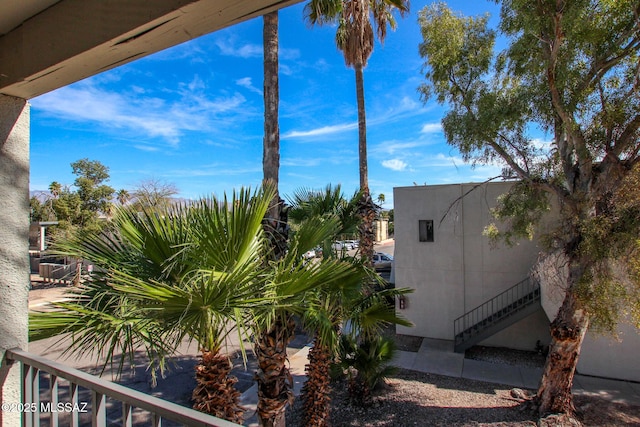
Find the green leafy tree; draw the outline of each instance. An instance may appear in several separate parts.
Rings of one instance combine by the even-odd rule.
[[[537,395],[540,414],[562,413],[569,417],[575,412],[571,389],[582,342],[588,326],[611,331],[623,313],[628,312],[640,320],[640,282],[637,268],[640,205],[636,197],[625,199],[624,194],[637,192],[630,183],[640,161],[640,79],[638,74],[640,46],[640,4],[635,0],[605,1],[584,0],[568,1],[547,1],[503,0],[501,9],[500,29],[508,39],[509,45],[496,56],[494,52],[495,32],[487,27],[488,17],[468,18],[454,14],[442,3],[425,8],[419,17],[423,38],[419,51],[425,59],[426,83],[420,88],[425,98],[433,97],[450,108],[442,122],[447,141],[461,152],[465,160],[475,163],[504,162],[507,175],[520,179],[500,200],[495,213],[505,227],[492,226],[486,231],[492,238],[512,239],[530,236],[553,201],[558,206],[556,227],[547,235],[548,253],[553,254],[566,266],[563,287],[564,301],[551,325],[551,345]],[[552,135],[550,144],[541,144],[530,135],[536,127]]]
[[[113,196],[114,192],[113,188],[105,184],[110,179],[108,167],[97,161],[84,158],[71,164],[73,174],[77,176],[74,182],[79,197],[81,202],[81,211],[78,218],[80,227],[101,229],[97,222],[99,212],[105,213],[110,209],[109,205]]]
[[[44,206],[37,197],[33,196],[30,199],[30,221],[33,222],[44,221],[44,217],[43,210]]]
[[[359,211],[362,220],[360,224],[360,249],[364,262],[370,267],[374,250],[374,223],[376,216],[376,207],[371,197],[369,188],[366,131],[366,121],[363,71],[373,51],[376,34],[379,42],[384,42],[388,27],[395,29],[396,22],[392,11],[398,11],[402,16],[409,11],[409,0],[311,0],[305,7],[305,18],[312,24],[337,23],[336,36],[336,45],[343,53],[347,67],[353,67],[355,72],[359,138],[359,169],[361,197]]]
[[[324,258],[316,262],[306,262],[302,255],[335,233],[335,224],[330,221],[318,221],[303,224],[290,240],[287,251],[283,257],[276,261],[269,262],[269,274],[268,279],[271,285],[265,288],[265,295],[272,295],[279,303],[254,309],[255,335],[254,352],[258,362],[258,416],[262,424],[272,426],[284,425],[286,405],[293,399],[291,376],[288,369],[286,346],[294,336],[295,328],[295,317],[301,318],[309,307],[309,293],[322,286],[329,286],[344,282],[350,282],[353,275],[359,273],[351,263],[335,258]],[[276,400],[269,396],[277,396]]]
[[[72,172],[76,177],[73,187],[65,186],[56,181],[52,182],[49,187],[51,195],[43,208],[42,217],[48,220],[55,220],[60,223],[52,229],[52,236],[54,240],[74,232],[76,228],[81,229],[88,233],[99,233],[107,223],[99,218],[100,214],[108,214],[112,211],[111,201],[115,190],[106,184],[109,179],[108,168],[98,161],[89,160],[85,158],[72,163]]]

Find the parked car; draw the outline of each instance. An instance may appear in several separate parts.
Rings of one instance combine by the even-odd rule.
[[[311,249],[303,254],[303,258],[306,259],[311,259],[316,257],[316,253],[314,249]]]
[[[351,245],[352,249],[358,248],[359,246],[359,241],[357,240],[348,240],[344,241]]]
[[[385,253],[377,252],[372,257],[374,268],[377,270],[391,269],[391,267],[393,260],[393,256]]]
[[[345,249],[346,251],[346,248],[344,242],[340,241],[337,241],[332,244],[332,248],[339,251]]]

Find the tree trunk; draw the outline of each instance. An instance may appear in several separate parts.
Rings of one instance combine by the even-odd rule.
[[[358,227],[359,231],[360,244],[359,248],[361,253],[361,258],[367,267],[373,267],[373,263],[372,261],[374,250],[374,242],[375,238],[374,233],[374,222],[377,215],[375,205],[367,188],[363,192],[361,198],[358,203],[358,215],[360,218],[360,222]]]
[[[569,288],[566,293],[563,303],[555,319],[551,324],[550,330],[552,339],[536,398],[540,415],[545,416],[549,414],[566,414],[573,417],[575,411],[572,393],[573,380],[580,353],[582,343],[589,324],[589,319],[576,297],[574,287],[585,268],[572,269],[569,278]]]
[[[273,185],[276,192],[265,217],[265,230],[271,243],[273,259],[278,259],[285,254],[288,230],[285,216],[283,221],[283,202],[280,198],[278,189],[279,181],[279,151],[280,147],[279,134],[279,91],[278,58],[279,51],[278,42],[278,11],[263,15],[264,83],[264,128],[263,151],[263,183]]]
[[[242,424],[244,410],[239,403],[240,393],[234,386],[238,379],[229,375],[232,367],[228,357],[219,353],[202,350],[200,364],[196,365],[196,379],[197,385],[192,394],[192,399],[194,402],[193,408],[195,409],[232,422]]]
[[[372,259],[374,251],[374,238],[373,225],[376,215],[375,206],[371,198],[368,182],[368,166],[367,151],[366,128],[366,120],[363,71],[363,64],[355,64],[354,68],[355,72],[358,115],[359,145],[358,143],[360,189],[363,193],[359,205],[359,214],[361,221],[359,228],[360,247],[361,257],[366,266],[372,267]]]
[[[359,170],[360,186],[361,190],[368,189],[368,171],[367,150],[366,127],[366,117],[364,91],[363,66],[362,64],[356,64],[354,67],[355,71],[356,87],[357,104],[358,122],[359,142],[358,148],[359,152]]]
[[[331,399],[330,396],[331,389],[330,384],[330,366],[332,359],[332,353],[330,348],[322,345],[316,337],[308,355],[309,362],[306,366],[307,379],[302,389],[302,397],[304,413],[304,425],[310,427],[324,427],[328,426]]]
[[[258,370],[256,374],[256,378],[258,385],[258,399],[257,412],[261,425],[267,427],[285,427],[285,406],[293,400],[293,380],[288,368],[288,359],[286,351],[288,344],[294,336],[295,323],[290,315],[285,321],[278,319],[273,323],[270,330],[262,333],[258,338],[255,347],[256,358],[258,363]]]

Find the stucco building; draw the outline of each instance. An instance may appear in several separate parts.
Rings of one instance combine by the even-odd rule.
[[[452,341],[460,351],[472,344],[528,350],[535,350],[537,345],[547,345],[550,340],[549,329],[550,319],[554,318],[562,301],[562,294],[545,282],[528,280],[532,269],[536,265],[542,248],[538,241],[521,240],[514,246],[499,245],[493,248],[482,230],[494,220],[489,210],[496,205],[496,199],[511,187],[510,181],[482,184],[464,184],[402,187],[394,189],[395,231],[395,259],[394,272],[396,287],[412,287],[416,291],[408,296],[403,312],[416,326],[412,328],[398,327],[399,333]],[[640,347],[640,335],[631,325],[621,324],[619,328],[621,341],[588,333],[584,343],[578,369],[581,374],[636,381],[640,381],[640,367],[636,362]],[[460,318],[457,323],[466,322],[466,326],[454,329],[454,322]],[[542,224],[538,234],[545,231]],[[546,220],[553,221],[551,213]]]

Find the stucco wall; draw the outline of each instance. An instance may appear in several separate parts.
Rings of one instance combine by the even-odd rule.
[[[522,241],[516,246],[491,248],[482,231],[491,220],[490,208],[495,206],[496,198],[508,190],[510,183],[490,183],[469,192],[476,184],[402,187],[394,189],[395,229],[395,283],[397,287],[410,287],[416,291],[408,296],[407,308],[402,312],[417,325],[413,328],[398,327],[399,333],[449,340],[453,340],[453,320],[525,278],[537,260],[540,250],[535,242]],[[618,339],[588,332],[584,341],[577,369],[580,374],[635,381],[640,381],[640,366],[637,362],[640,351],[640,332],[627,322],[618,326]],[[546,273],[541,279],[544,309],[498,333],[480,344],[532,350],[538,340],[545,344],[549,342],[549,320],[555,316],[563,298],[563,293],[558,286],[566,274],[563,261],[549,256],[542,267]],[[418,242],[418,220],[434,220],[434,242]]]
[[[512,247],[501,246],[491,247],[486,237],[482,235],[485,226],[493,220],[490,216],[490,208],[496,205],[496,198],[510,189],[511,183],[492,183],[479,186],[467,184],[404,187],[394,188],[395,238],[395,286],[412,288],[416,291],[408,297],[407,307],[403,313],[417,325],[413,328],[398,327],[399,333],[449,340],[453,340],[453,322],[458,317],[526,278],[539,253],[539,248],[535,242],[523,241]],[[482,344],[532,350],[537,340],[547,343],[549,339],[548,324],[543,314],[539,313],[525,319],[489,339]],[[420,242],[418,236],[418,220],[434,220],[434,242]]]
[[[27,350],[29,269],[28,246],[29,214],[29,106],[26,100],[0,95],[0,201],[0,270],[2,274],[0,278],[0,403],[17,403],[21,401],[20,390],[20,364],[8,365],[4,360],[5,350],[15,347]],[[0,426],[20,426],[20,412],[1,411],[0,416]]]
[[[577,368],[578,373],[582,374],[640,382],[640,364],[638,363],[640,350],[640,335],[635,327],[628,323],[624,322],[617,325],[618,339],[608,336],[598,335],[592,332],[587,333],[581,349],[581,354]]]
[[[640,365],[637,361],[640,350],[640,332],[624,317],[616,329],[617,336],[603,335],[590,330],[586,334],[581,350],[577,371],[580,374],[635,381],[640,382]],[[546,258],[539,268],[542,293],[542,303],[546,314],[549,319],[555,318],[564,298],[563,286],[567,279],[568,271],[565,260],[556,253]]]

